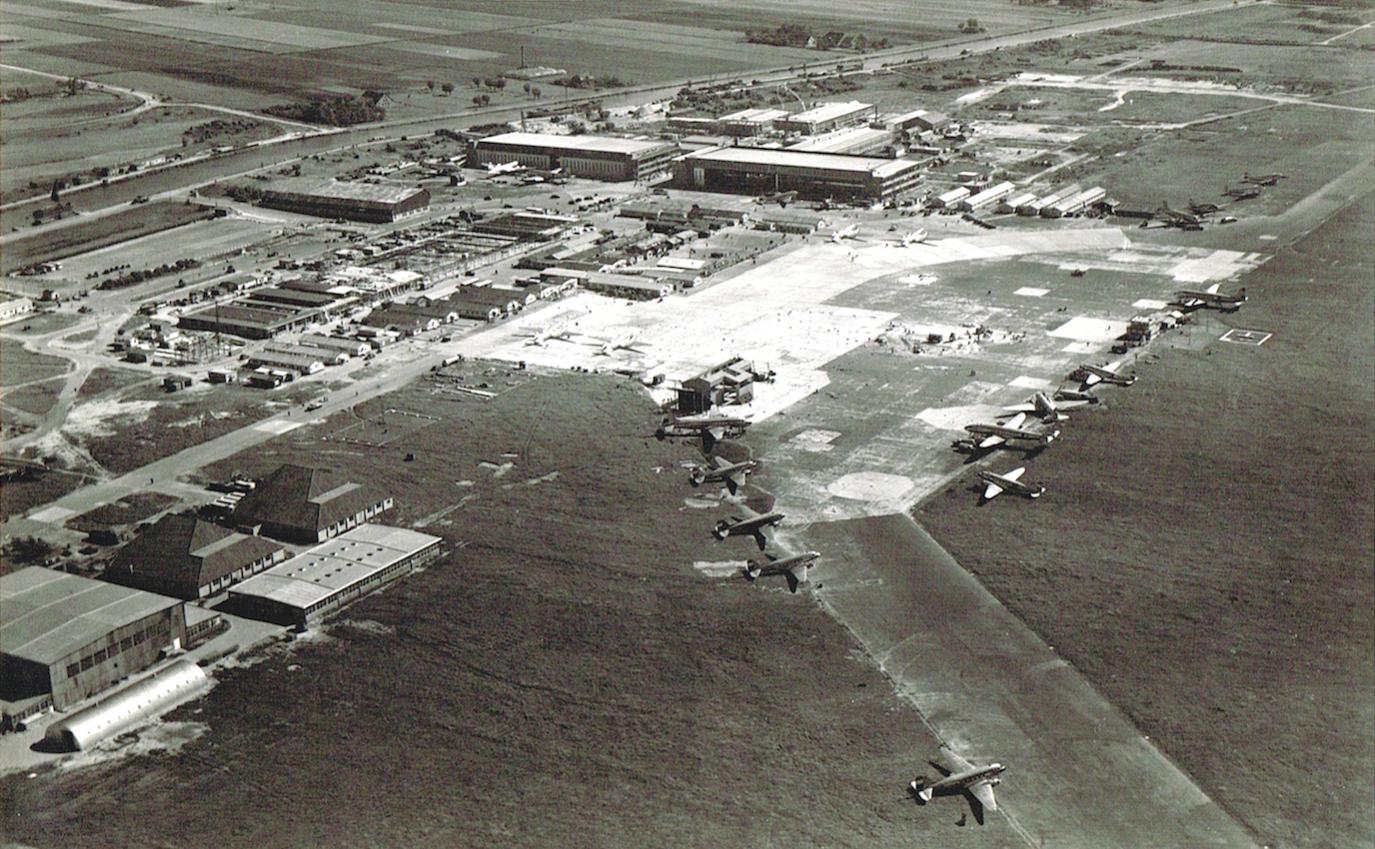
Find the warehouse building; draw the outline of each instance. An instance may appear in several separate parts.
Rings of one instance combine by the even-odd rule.
[[[1102,201],[1106,196],[1105,190],[1100,187],[1093,187],[1068,196],[1052,204],[1043,207],[1040,211],[1041,216],[1047,218],[1058,218],[1078,212],[1095,203]]]
[[[821,103],[812,108],[778,120],[774,124],[780,131],[814,135],[846,127],[867,123],[877,115],[877,110],[873,105],[857,101]]]
[[[426,189],[389,184],[378,184],[310,178],[290,178],[274,182],[263,192],[261,206],[318,217],[337,218],[374,223],[388,223],[407,215],[417,213],[429,206],[430,194]]]
[[[136,727],[170,708],[186,697],[206,687],[210,681],[200,666],[187,659],[180,659],[103,699],[98,703],[53,723],[45,730],[45,738],[50,749],[69,752],[87,749],[103,740]]]
[[[1039,216],[1043,210],[1080,191],[1081,187],[1077,184],[1072,184],[1018,207],[1017,211],[1018,215],[1027,216]]]
[[[163,649],[181,645],[186,637],[183,601],[41,567],[29,567],[0,577],[0,692],[7,725],[48,707],[62,709],[107,688],[114,683],[155,663]]]
[[[952,208],[958,203],[969,197],[971,193],[968,187],[962,186],[947,191],[939,195],[931,201],[931,205],[938,208]]]
[[[594,271],[586,271],[562,268],[548,268],[540,273],[541,280],[553,282],[575,280],[578,287],[609,297],[625,298],[631,300],[649,300],[665,297],[673,293],[676,288],[673,282],[662,279],[648,279],[642,276]]]
[[[998,207],[998,212],[1009,213],[1014,212],[1023,205],[1034,201],[1038,198],[1034,192],[1026,191],[1004,198],[1000,201]]]
[[[227,607],[245,616],[303,628],[357,598],[367,594],[439,555],[440,538],[406,529],[370,524],[362,524],[231,588]]]
[[[249,356],[245,366],[251,369],[263,368],[276,369],[301,375],[316,374],[325,368],[325,361],[315,354],[294,352],[269,351],[264,350],[256,352]]]
[[[264,535],[291,542],[314,543],[336,536],[373,518],[394,505],[392,499],[379,494],[370,487],[350,481],[328,470],[285,463],[258,483],[256,487],[241,500],[235,511],[235,521],[241,526],[258,527]]]
[[[972,211],[984,207],[1012,194],[1016,187],[1013,183],[1005,181],[989,187],[979,192],[948,205],[953,209],[965,211]]]
[[[919,132],[941,131],[950,124],[950,118],[944,114],[923,109],[918,109],[910,112],[885,118],[882,124],[890,130],[896,132]]]
[[[143,526],[136,537],[121,549],[101,576],[104,580],[133,588],[189,600],[213,596],[231,584],[257,573],[285,559],[286,551],[282,546],[265,538],[238,533],[188,514],[169,514],[150,525]]]
[[[734,137],[751,137],[764,134],[771,130],[776,122],[788,118],[786,110],[766,108],[753,108],[730,113],[717,119],[716,130],[722,134]]]
[[[267,339],[282,333],[300,329],[323,320],[324,316],[320,311],[281,304],[232,302],[227,304],[213,306],[178,318],[177,327],[184,329],[221,333],[249,339]]]
[[[558,135],[520,132],[511,132],[480,139],[475,148],[475,162],[480,165],[516,162],[528,167],[546,170],[561,168],[570,175],[609,181],[622,181],[650,179],[669,171],[678,151],[675,145],[662,141],[588,135]]]
[[[866,127],[853,127],[822,135],[812,137],[788,146],[789,150],[860,155],[881,152],[892,144],[892,135],[888,131]]]
[[[687,154],[682,160],[681,184],[688,188],[761,194],[796,190],[800,196],[816,198],[857,199],[872,201],[887,200],[915,187],[922,177],[919,163],[907,160],[743,147],[721,147]]]
[[[324,351],[332,351],[344,354],[350,357],[360,357],[365,356],[371,351],[370,346],[360,340],[319,334],[305,334],[300,337],[299,343],[303,346]]]

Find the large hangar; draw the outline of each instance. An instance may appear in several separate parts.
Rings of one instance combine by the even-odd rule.
[[[756,194],[795,190],[802,196],[818,198],[850,198],[883,201],[916,187],[921,178],[921,165],[915,161],[828,153],[744,147],[722,147],[690,153],[683,157],[680,182],[688,188]]]
[[[165,648],[186,641],[183,601],[41,567],[30,567],[0,577],[0,698],[7,702],[6,713],[16,713],[35,703],[49,702],[58,710],[103,690],[124,677],[150,666]]]
[[[430,204],[429,190],[392,184],[374,184],[302,177],[277,180],[262,192],[261,206],[325,218],[340,218],[372,223],[388,223],[406,215],[421,211]]]
[[[406,529],[372,524],[363,524],[229,589],[229,605],[244,615],[281,624],[304,627],[351,601],[411,571],[417,566],[438,555],[440,538]]]
[[[510,132],[481,139],[476,145],[474,159],[479,165],[515,163],[543,170],[562,169],[570,175],[609,181],[643,180],[668,172],[678,151],[675,145],[661,141],[590,135],[563,135],[517,132]]]

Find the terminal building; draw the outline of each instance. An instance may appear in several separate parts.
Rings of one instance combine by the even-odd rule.
[[[760,194],[795,191],[802,197],[884,201],[914,188],[921,180],[921,165],[915,161],[799,151],[742,147],[721,147],[686,154],[682,159],[679,184],[692,189]]]
[[[374,223],[386,223],[423,210],[430,204],[430,194],[426,189],[389,184],[379,184],[310,178],[290,178],[274,182],[263,193],[260,203],[266,207],[318,217],[337,218]]]
[[[515,162],[527,167],[545,170],[561,169],[570,175],[608,181],[648,180],[671,170],[672,161],[679,151],[675,145],[661,141],[590,135],[563,135],[511,132],[483,138],[477,142],[473,159],[478,165],[501,164]]]
[[[328,470],[285,463],[259,482],[239,503],[234,512],[234,521],[241,527],[257,528],[265,535],[290,542],[318,543],[356,527],[393,506],[393,499],[378,493],[368,486],[350,481]]]
[[[104,580],[147,591],[189,600],[213,596],[234,582],[250,576],[285,559],[286,549],[266,538],[238,533],[188,514],[169,514],[150,525],[144,526],[133,540],[122,548],[101,576]]]
[[[858,101],[819,103],[812,108],[775,121],[775,125],[780,131],[813,135],[829,132],[838,129],[867,123],[877,116],[876,106]]]
[[[303,628],[348,603],[411,571],[439,554],[440,538],[410,530],[373,524],[363,524],[230,588],[227,607],[244,616]]]
[[[186,633],[184,603],[180,600],[40,567],[29,567],[0,577],[0,696],[8,723],[48,708],[64,709],[155,663],[163,649],[184,644]]]

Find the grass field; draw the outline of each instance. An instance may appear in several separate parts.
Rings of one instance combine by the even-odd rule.
[[[873,666],[853,655],[850,635],[801,595],[701,577],[691,563],[743,557],[747,548],[710,540],[713,511],[684,509],[690,489],[678,464],[693,455],[688,445],[646,437],[657,413],[634,384],[600,378],[550,377],[513,390],[492,401],[437,401],[423,384],[371,404],[441,414],[447,423],[370,451],[320,440],[321,433],[300,430],[214,468],[262,473],[281,461],[326,463],[389,490],[399,505],[382,520],[440,534],[450,553],[424,570],[349,608],[327,632],[225,676],[209,695],[172,716],[208,729],[179,754],[4,779],[10,837],[39,846],[116,846],[195,842],[254,847],[303,845],[474,846],[498,842],[524,846],[894,846],[939,839],[949,846],[988,846],[995,829],[954,828],[957,810],[917,810],[902,792],[902,781],[931,743]],[[506,455],[513,467],[500,478],[482,464]]]
[[[1375,675],[1369,661],[1375,650],[1371,437],[1375,414],[1372,398],[1372,265],[1367,236],[1375,220],[1375,193],[1335,215],[1320,229],[1243,279],[1252,300],[1226,323],[1275,333],[1261,348],[1217,342],[1204,350],[1167,350],[1134,387],[1111,394],[1105,410],[1074,416],[1063,440],[1035,460],[1030,474],[1049,483],[1049,493],[1035,505],[1005,498],[979,509],[964,479],[922,505],[916,516],[956,557],[1132,718],[1154,740],[1268,845],[1302,847],[1371,845],[1375,803],[1369,778],[1375,771]]]
[[[160,202],[141,205],[58,229],[20,237],[6,244],[0,264],[6,273],[39,262],[56,260],[148,235],[212,217],[210,208],[184,203]]]
[[[77,398],[85,398],[122,389],[127,387],[152,378],[148,373],[128,369],[112,368],[95,368],[78,389]]]
[[[26,350],[20,342],[10,338],[0,338],[0,387],[8,387],[23,383],[51,378],[66,373],[70,367],[68,360]]]
[[[140,493],[112,503],[102,505],[69,521],[68,527],[84,533],[96,530],[126,526],[145,520],[167,509],[178,502],[175,498],[155,493]]]

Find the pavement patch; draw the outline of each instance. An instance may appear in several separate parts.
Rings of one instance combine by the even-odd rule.
[[[905,477],[879,472],[858,472],[846,475],[836,480],[827,488],[830,493],[838,497],[854,500],[867,501],[890,501],[898,499],[912,487],[912,481]]]
[[[1008,385],[1015,387],[1034,390],[1046,388],[1052,384],[1052,381],[1023,375],[1012,380]]]
[[[289,432],[304,425],[304,421],[291,421],[275,420],[269,421],[261,422],[252,426],[257,431],[279,435]]]
[[[1033,287],[1023,287],[1014,291],[1012,295],[1027,297],[1043,297],[1050,292],[1046,289]]]
[[[58,524],[73,516],[77,515],[78,511],[67,508],[56,506],[52,506],[37,512],[28,517],[32,521],[54,524]]]
[[[1079,342],[1106,343],[1114,340],[1126,332],[1128,323],[1124,321],[1091,318],[1084,316],[1076,316],[1047,334],[1053,337],[1069,339]]]
[[[1272,337],[1272,333],[1260,330],[1236,328],[1229,330],[1220,337],[1220,341],[1243,345],[1259,347]]]
[[[789,440],[803,450],[818,452],[830,452],[834,447],[831,443],[842,434],[836,431],[820,429],[810,429],[798,434]]]
[[[1168,302],[1151,299],[1140,299],[1132,303],[1133,308],[1144,310],[1163,310],[1168,306]]]

